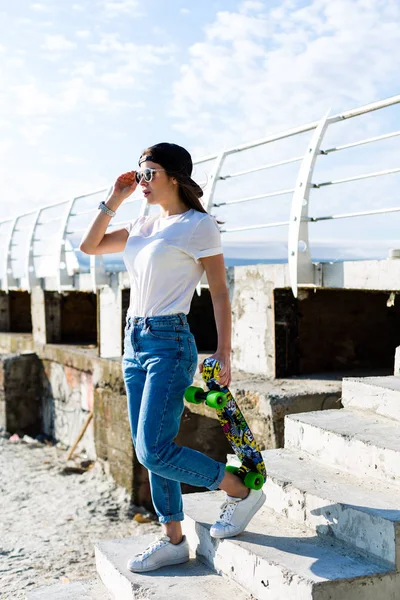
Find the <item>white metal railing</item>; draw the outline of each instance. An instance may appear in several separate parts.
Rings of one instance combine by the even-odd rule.
[[[400,95],[394,97],[331,116],[327,114],[320,120],[265,137],[255,141],[230,148],[194,161],[195,167],[210,163],[205,190],[204,205],[207,211],[211,213],[217,208],[245,203],[258,202],[285,195],[292,195],[289,220],[268,221],[235,227],[224,227],[220,230],[224,236],[234,232],[283,227],[288,227],[288,261],[292,288],[295,296],[299,285],[313,283],[313,270],[309,242],[309,223],[400,212],[400,206],[313,217],[309,215],[309,198],[311,190],[399,173],[400,167],[334,179],[317,183],[313,182],[314,169],[319,157],[400,136],[399,130],[325,149],[321,147],[327,131],[333,124],[353,118],[400,103]],[[47,205],[19,215],[14,219],[0,221],[0,289],[7,291],[11,289],[22,289],[29,290],[38,283],[50,289],[94,289],[108,282],[110,274],[107,270],[103,257],[93,256],[89,259],[79,252],[79,239],[96,213],[99,199],[103,199],[108,190],[103,188],[69,200]],[[249,195],[234,199],[216,199],[216,194],[226,181],[296,163],[300,163],[295,186]],[[227,158],[251,149],[264,147],[277,142],[302,135],[308,132],[312,132],[307,149],[304,154],[227,173],[221,173]],[[134,194],[132,198],[124,202],[120,210],[123,219],[110,224],[110,229],[122,226],[132,219],[131,214],[124,217],[122,207],[141,202],[137,214],[147,214],[149,209],[144,199]],[[119,266],[114,265],[112,272],[124,270],[122,260]]]

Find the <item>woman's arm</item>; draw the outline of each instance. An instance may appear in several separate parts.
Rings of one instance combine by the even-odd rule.
[[[112,218],[102,211],[100,211],[93,220],[83,237],[79,247],[81,251],[87,254],[95,254],[116,253],[124,250],[128,236],[128,231],[124,228],[116,230],[110,233],[105,233],[111,219]],[[133,193],[137,186],[135,178],[135,170],[121,175],[116,181],[105,203],[111,210],[116,211],[125,199]]]
[[[205,269],[209,285],[213,306],[218,336],[218,348],[211,358],[215,358],[221,363],[222,367],[219,378],[219,384],[229,386],[231,381],[231,344],[232,322],[231,308],[228,289],[226,282],[226,274],[223,254],[214,256],[200,259]],[[202,371],[202,365],[199,370]]]

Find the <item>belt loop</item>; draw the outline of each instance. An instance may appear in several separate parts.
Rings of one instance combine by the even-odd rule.
[[[178,313],[178,316],[180,320],[182,326],[185,326],[186,324],[186,323],[183,313]]]
[[[146,333],[149,329],[149,326],[148,317],[145,317],[144,320],[144,330]]]

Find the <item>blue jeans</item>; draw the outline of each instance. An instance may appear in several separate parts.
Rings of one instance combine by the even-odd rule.
[[[142,318],[138,317],[127,317],[124,342],[125,346],[122,364],[127,396],[129,421],[137,459],[148,469],[153,503],[160,522],[180,521],[184,519],[180,482],[213,490],[217,489],[225,474],[225,464],[218,462],[195,450],[176,445],[173,440],[177,435],[184,406],[184,390],[192,383],[197,364],[198,356],[194,338],[189,328],[185,314],[180,314]]]

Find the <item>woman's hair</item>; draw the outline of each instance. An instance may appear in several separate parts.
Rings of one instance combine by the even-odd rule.
[[[207,213],[200,199],[203,195],[203,190],[193,179],[181,174],[174,173],[170,175],[178,181],[178,190],[179,196],[183,203],[189,207],[203,213]],[[168,170],[167,173],[169,175]]]

